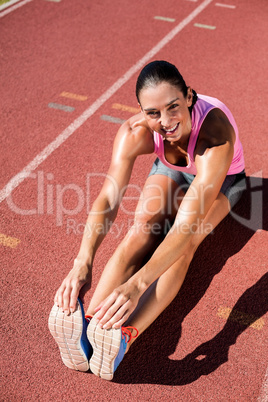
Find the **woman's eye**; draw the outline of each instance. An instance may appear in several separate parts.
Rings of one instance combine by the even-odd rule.
[[[158,115],[158,112],[154,111],[151,111],[147,113],[149,116],[154,117]]]
[[[178,107],[178,104],[174,104],[170,106],[170,109],[174,109]]]

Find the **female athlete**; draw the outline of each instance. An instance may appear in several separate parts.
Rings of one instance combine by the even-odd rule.
[[[221,222],[241,196],[245,183],[243,151],[235,121],[229,109],[218,99],[198,94],[188,86],[175,66],[165,61],[153,61],[144,67],[137,80],[136,93],[141,112],[131,118],[121,126],[115,138],[110,167],[106,179],[89,215],[78,255],[71,270],[56,292],[55,303],[49,318],[49,328],[59,346],[63,362],[70,368],[86,371],[90,368],[93,373],[105,379],[111,380],[116,369],[131,345],[174,299],[180,289],[196,250],[205,237]],[[156,153],[157,157],[146,181],[135,212],[135,222],[106,265],[86,313],[78,296],[81,288],[90,281],[94,256],[105,235],[103,228],[110,227],[116,216],[124,191],[127,187],[136,158],[142,154]],[[143,265],[144,258],[150,253],[152,257]]]

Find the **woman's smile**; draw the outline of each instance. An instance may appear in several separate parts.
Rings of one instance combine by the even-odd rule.
[[[163,126],[162,130],[166,133],[164,134],[168,136],[170,135],[173,135],[177,129],[180,123],[177,123],[174,127],[170,128],[164,128]]]

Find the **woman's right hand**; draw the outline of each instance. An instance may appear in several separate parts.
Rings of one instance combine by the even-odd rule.
[[[91,267],[87,264],[76,258],[74,261],[74,266],[66,277],[57,291],[55,296],[54,301],[63,312],[67,315],[71,312],[75,312],[78,297],[81,289],[85,284],[88,284],[88,288],[90,288],[91,278]]]

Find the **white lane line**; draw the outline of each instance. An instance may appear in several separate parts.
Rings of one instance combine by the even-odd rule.
[[[65,105],[60,104],[51,102],[51,103],[48,104],[48,107],[51,108],[57,109],[60,110],[67,112],[72,112],[76,109],[73,107],[72,107]]]
[[[0,6],[0,11],[7,8],[16,3],[20,1],[21,0],[11,0],[1,5]]]
[[[216,3],[215,6],[223,7],[231,9],[235,9],[237,7],[235,5],[231,5],[220,3]]]
[[[16,4],[12,7],[11,7],[4,11],[0,14],[0,18],[1,18],[15,10],[32,1],[34,0],[25,0],[21,2],[17,4]]]
[[[175,22],[175,20],[176,19],[167,17],[159,16],[155,16],[154,19],[159,20],[170,22]]]
[[[264,381],[262,385],[261,393],[257,401],[260,402],[268,402],[268,366],[267,368]]]
[[[125,120],[111,116],[105,115],[103,115],[99,118],[101,118],[101,120],[110,122],[118,124],[122,124],[126,121]]]
[[[199,14],[214,0],[206,0],[202,3],[174,28],[154,47],[148,52],[107,90],[87,109],[76,119],[53,141],[47,146],[20,172],[12,178],[0,192],[0,203],[7,198],[16,187],[17,187],[43,162],[63,143],[79,128],[109,99],[137,72],[148,62],[166,45],[185,27]]]
[[[211,30],[215,30],[216,28],[216,26],[212,26],[204,24],[196,23],[195,22],[194,26],[200,28],[208,29]]]

